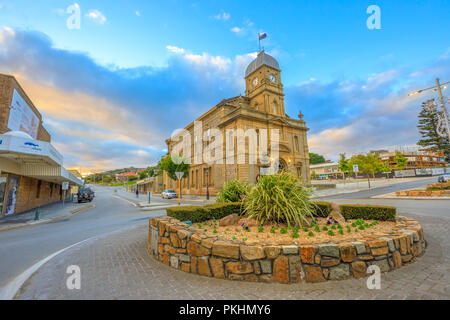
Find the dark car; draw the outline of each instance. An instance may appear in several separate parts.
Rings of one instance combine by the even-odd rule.
[[[78,203],[89,201],[90,202],[94,199],[95,193],[89,188],[80,188],[77,194],[78,199]]]

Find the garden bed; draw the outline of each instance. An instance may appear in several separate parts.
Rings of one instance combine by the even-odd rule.
[[[298,230],[299,238],[292,238],[292,228],[286,234],[280,235],[281,225],[275,234],[270,233],[268,238],[259,237],[263,232],[258,232],[256,225],[250,232],[244,231],[244,226],[215,227],[218,233],[214,233],[214,223],[205,226],[201,221],[201,228],[195,223],[191,226],[168,216],[150,219],[149,230],[148,252],[162,263],[185,272],[224,279],[263,282],[293,283],[302,281],[315,282],[365,277],[367,268],[372,265],[378,266],[382,272],[391,271],[413,261],[424,252],[425,242],[421,226],[417,221],[404,217],[397,217],[395,221],[379,221],[370,227],[355,231],[360,225],[351,226],[359,219],[349,220],[351,232],[347,233],[347,225],[343,225],[343,235],[336,233],[333,237],[323,230],[311,236],[305,230]],[[227,231],[237,233],[235,240],[231,234],[221,233],[223,228],[242,228],[242,230]],[[325,219],[318,218],[317,224],[323,226]],[[372,224],[374,221],[366,221],[362,224]],[[264,229],[273,227],[268,224]]]

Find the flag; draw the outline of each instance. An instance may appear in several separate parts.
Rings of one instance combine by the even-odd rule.
[[[263,34],[259,34],[259,40],[265,39],[267,36],[267,34],[265,33],[261,33]]]

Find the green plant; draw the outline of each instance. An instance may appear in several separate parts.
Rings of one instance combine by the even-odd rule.
[[[340,205],[340,211],[344,218],[349,219],[379,220],[382,221],[396,221],[396,208],[389,206],[364,205],[351,204],[353,205]]]
[[[325,225],[322,229],[324,231],[328,231],[328,229]]]
[[[308,228],[304,227],[303,226],[303,231],[306,232],[310,231],[309,230]]]
[[[328,233],[328,235],[333,236],[335,235],[333,231],[331,230],[329,230]]]
[[[361,225],[357,228],[360,230],[365,230],[365,227],[362,225]]]
[[[268,222],[285,223],[289,226],[293,225],[300,226],[308,223],[308,218],[312,218],[313,211],[309,200],[310,190],[306,188],[290,173],[283,172],[279,174],[262,176],[257,183],[251,190],[249,194],[243,203],[244,210],[243,211],[246,216],[262,223]]]
[[[314,229],[316,233],[317,232],[320,232],[320,230],[319,226],[316,225]]]
[[[343,235],[344,233],[342,229],[339,229],[338,233],[339,231],[339,234]]]
[[[293,231],[295,232],[292,233],[292,237],[294,238],[298,238],[299,236],[298,232]]]
[[[308,236],[312,237],[313,235],[314,237],[314,234],[311,230],[308,234]]]
[[[248,195],[252,187],[246,182],[241,182],[237,179],[233,179],[225,182],[217,195],[216,202],[218,203],[235,202],[239,202]]]
[[[231,238],[232,240],[236,240],[237,239],[236,236],[232,236]]]
[[[246,241],[248,239],[246,238],[242,238],[242,241]]]
[[[330,228],[334,230],[336,229],[336,226],[334,225]]]
[[[270,233],[275,233],[276,231],[276,230],[273,226],[270,230]]]
[[[236,203],[228,203],[214,204],[202,206],[189,206],[171,207],[166,209],[167,215],[171,217],[175,218],[181,221],[191,221],[194,223],[196,223],[212,219],[213,217],[216,219],[220,219],[231,214],[240,214],[241,210],[241,203],[240,202]],[[206,225],[206,222],[203,223]]]
[[[261,233],[264,231],[263,225],[259,225],[261,226],[258,226],[258,232]]]
[[[286,234],[287,232],[288,231],[284,228],[281,228],[280,231],[281,234]]]
[[[202,228],[202,224],[200,223],[197,224],[197,225],[200,230]]]

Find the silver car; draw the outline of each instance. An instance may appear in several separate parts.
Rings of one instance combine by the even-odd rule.
[[[176,192],[172,190],[166,190],[161,193],[161,197],[164,199],[168,199],[177,198],[177,196],[178,196]]]
[[[442,182],[442,183],[446,182],[450,182],[450,174],[445,174],[438,177],[438,182]]]

